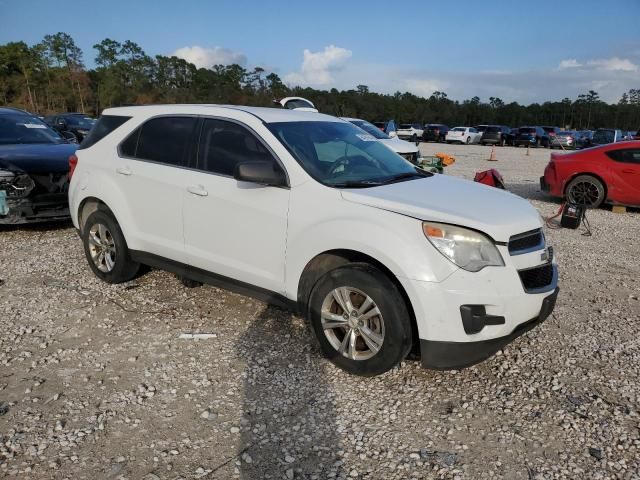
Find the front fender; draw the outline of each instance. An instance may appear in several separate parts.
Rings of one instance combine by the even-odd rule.
[[[428,282],[440,282],[453,273],[457,268],[443,257],[428,241],[424,236],[420,221],[410,217],[369,206],[343,200],[336,190],[323,188],[324,192],[318,192],[314,195],[304,194],[294,189],[289,218],[285,280],[286,295],[292,299],[297,298],[297,291],[300,279],[308,263],[320,254],[335,250],[349,250],[370,256],[385,266],[399,279],[410,279]],[[303,198],[315,198],[313,206],[305,205]],[[309,215],[309,208],[315,208],[314,215]]]

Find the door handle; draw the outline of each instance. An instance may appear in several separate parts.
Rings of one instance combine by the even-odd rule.
[[[123,175],[128,176],[132,175],[132,171],[127,167],[123,167],[125,168],[117,168],[116,171],[119,174]]]
[[[186,188],[188,192],[198,196],[208,196],[208,194],[207,190],[205,190],[203,186],[199,185],[197,186],[190,186]]]

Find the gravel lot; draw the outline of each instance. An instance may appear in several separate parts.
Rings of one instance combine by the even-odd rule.
[[[378,378],[366,379],[346,375],[318,356],[301,319],[252,299],[210,287],[186,289],[170,274],[153,270],[127,285],[111,286],[98,282],[87,266],[79,240],[70,225],[0,230],[0,407],[0,477],[37,478],[221,479],[296,478],[465,478],[545,479],[550,478],[640,478],[640,341],[637,333],[640,322],[640,213],[620,214],[603,209],[589,213],[593,237],[581,236],[582,230],[547,230],[561,269],[561,294],[553,317],[488,361],[463,371],[441,372],[424,370],[413,360]],[[529,199],[547,217],[560,205],[539,193],[538,181],[550,151],[497,148],[498,162],[487,162],[490,147],[422,144],[423,153],[447,152],[458,159],[445,173],[472,179],[474,171],[499,168],[510,190]],[[203,340],[179,339],[180,333],[210,333],[216,336]]]

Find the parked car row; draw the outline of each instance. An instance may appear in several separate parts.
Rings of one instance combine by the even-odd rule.
[[[523,126],[515,128],[502,125],[495,125],[459,126],[452,128],[444,124],[425,124],[423,128],[419,123],[402,124],[396,129],[394,120],[386,122],[374,122],[375,126],[389,135],[413,141],[457,143],[506,146],[524,146],[550,148],[575,149],[585,148],[639,138],[639,132],[625,131],[603,128],[595,130],[564,130],[558,127],[550,126]]]

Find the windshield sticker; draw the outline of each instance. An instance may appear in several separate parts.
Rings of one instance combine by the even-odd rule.
[[[18,124],[16,125],[27,127],[25,128],[34,129],[44,129],[48,128],[46,126],[42,124],[26,123],[24,124]]]
[[[376,141],[376,138],[369,134],[363,133],[357,133],[356,136],[362,140],[365,141]]]

